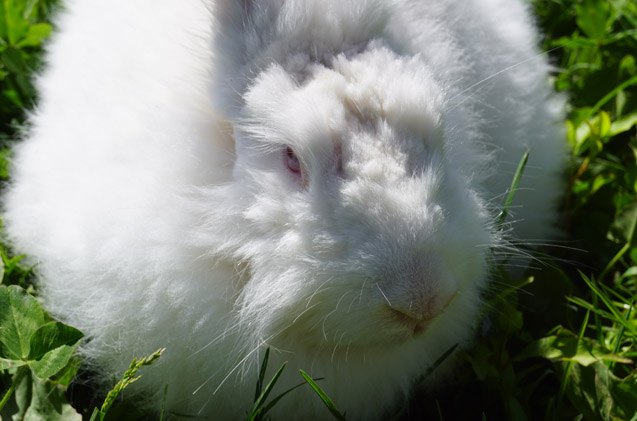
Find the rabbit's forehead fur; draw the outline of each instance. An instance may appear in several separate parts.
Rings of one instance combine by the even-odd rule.
[[[415,171],[424,158],[434,153],[445,153],[440,140],[442,101],[441,95],[434,82],[427,77],[426,66],[415,57],[404,59],[384,48],[364,53],[351,60],[342,55],[334,58],[331,69],[305,60],[308,75],[300,82],[294,73],[276,64],[263,72],[245,96],[245,105],[240,127],[249,137],[244,145],[239,138],[239,150],[243,147],[260,150],[279,145],[290,145],[298,154],[311,178],[321,178],[313,171],[323,171],[327,161],[341,160],[346,173],[369,170],[369,162],[381,165],[383,176],[401,175],[406,170]],[[390,161],[396,161],[394,167],[390,169]]]
[[[274,65],[260,75],[244,96],[245,105],[236,128],[237,158],[235,177],[253,186],[243,216],[260,236],[241,248],[251,270],[250,286],[243,291],[241,314],[254,325],[255,315],[263,331],[261,337],[296,331],[298,326],[308,344],[330,346],[346,340],[348,346],[382,344],[412,336],[393,320],[389,307],[397,305],[412,308],[476,289],[485,277],[485,252],[491,240],[479,201],[466,189],[462,176],[447,171],[442,118],[443,96],[417,57],[399,58],[387,49],[380,48],[351,57],[335,56],[331,67],[315,64],[301,72]],[[283,165],[283,151],[291,146],[301,162],[303,180],[296,179]]]

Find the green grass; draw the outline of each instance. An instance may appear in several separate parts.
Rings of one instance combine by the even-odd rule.
[[[563,207],[564,242],[544,250],[542,270],[531,270],[524,279],[508,279],[504,273],[497,292],[489,295],[487,308],[495,309],[484,314],[481,332],[473,350],[463,353],[456,373],[433,390],[418,389],[416,397],[395,419],[452,420],[456,419],[517,420],[556,419],[637,420],[637,308],[637,132],[637,3],[629,0],[537,0],[532,3],[546,37],[542,46],[556,67],[553,84],[569,97],[567,128],[572,157]],[[16,345],[7,334],[0,334],[0,405],[19,409],[25,414],[54,410],[75,411],[67,403],[64,391],[77,371],[78,361],[69,355],[77,343],[77,332],[49,319],[25,291],[0,287],[0,305],[31,309],[39,323],[16,326],[34,339],[9,348],[7,342]],[[52,0],[1,0],[0,11],[0,179],[6,182],[8,147],[24,117],[24,110],[32,107],[36,97],[29,78],[40,62],[40,44],[50,33],[48,22]],[[36,296],[30,269],[4,245],[1,249],[3,285],[19,285]],[[266,399],[269,386],[261,376],[252,413],[256,420],[271,401]],[[318,396],[338,418],[338,402],[333,402],[317,387]],[[39,331],[57,339],[42,342]],[[54,359],[50,353],[63,354],[63,359]],[[48,358],[49,365],[35,362]]]

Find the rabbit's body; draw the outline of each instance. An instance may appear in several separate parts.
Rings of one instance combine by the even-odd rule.
[[[84,331],[90,339],[81,351],[107,378],[124,370],[131,359],[165,346],[168,350],[155,366],[146,369],[138,387],[157,394],[158,403],[168,383],[168,409],[221,419],[243,416],[253,397],[257,364],[265,346],[272,346],[271,369],[289,360],[279,391],[300,381],[298,368],[311,372],[352,420],[379,417],[408,394],[416,379],[452,345],[467,343],[478,318],[480,294],[487,281],[490,252],[503,244],[494,220],[518,162],[527,147],[532,153],[513,207],[513,238],[544,239],[551,236],[564,153],[560,130],[561,108],[546,85],[548,63],[537,54],[535,33],[522,2],[507,0],[220,1],[141,0],[69,1],[58,22],[60,30],[48,48],[48,68],[39,79],[40,101],[28,137],[15,152],[13,183],[5,198],[7,229],[17,248],[35,257],[43,295],[52,313]],[[296,391],[276,404],[275,413],[328,418],[329,414],[308,389]]]

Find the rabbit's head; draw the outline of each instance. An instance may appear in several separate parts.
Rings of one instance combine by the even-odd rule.
[[[379,44],[352,55],[339,54],[324,65],[298,53],[285,64],[273,63],[264,68],[247,88],[234,123],[236,158],[233,183],[241,193],[240,222],[233,227],[243,232],[237,252],[250,270],[239,300],[240,316],[251,337],[274,344],[288,338],[298,347],[384,347],[422,338],[436,325],[455,341],[471,329],[486,274],[486,259],[492,237],[485,208],[470,187],[463,162],[455,162],[446,133],[444,91],[436,85],[427,68],[417,57],[403,58]]]

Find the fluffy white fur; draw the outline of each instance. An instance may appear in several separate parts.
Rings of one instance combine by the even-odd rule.
[[[37,82],[41,98],[26,139],[16,148],[12,184],[5,198],[5,223],[16,248],[34,257],[46,303],[53,314],[87,333],[82,352],[107,379],[122,372],[132,358],[166,346],[166,353],[156,365],[145,370],[137,389],[158,394],[149,401],[157,406],[168,383],[168,409],[220,419],[242,418],[252,399],[258,363],[266,346],[273,347],[270,369],[290,361],[277,390],[299,383],[298,368],[311,372],[350,419],[379,419],[407,397],[415,381],[450,345],[468,343],[477,318],[492,251],[505,246],[493,223],[523,150],[531,149],[530,160],[514,208],[513,239],[546,239],[552,233],[564,154],[560,125],[561,105],[547,88],[547,61],[536,49],[537,37],[525,5],[519,0],[217,0],[68,0],[56,23],[60,29],[48,47],[48,66]],[[320,401],[306,388],[287,396],[273,410],[278,417],[329,418]],[[298,178],[284,167],[287,146],[296,152],[304,173]],[[433,318],[422,332],[394,310]]]

